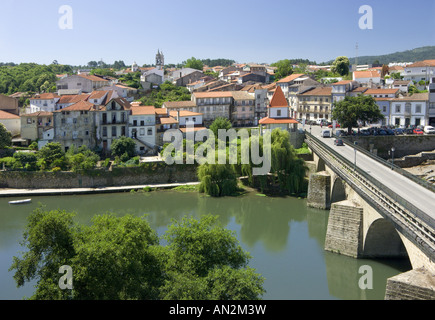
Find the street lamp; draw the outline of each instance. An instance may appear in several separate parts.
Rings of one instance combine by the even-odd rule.
[[[354,143],[355,147],[354,148],[354,155],[355,153],[354,160],[354,171],[356,171],[356,158],[357,152],[356,145],[358,145],[358,143],[356,140]]]
[[[394,165],[394,153],[395,149],[393,146],[391,149],[392,160],[392,164],[391,168],[393,171]]]

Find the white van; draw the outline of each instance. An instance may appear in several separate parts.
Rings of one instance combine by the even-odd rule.
[[[432,126],[425,126],[424,128],[424,132],[427,134],[435,134],[435,128]]]
[[[327,129],[323,130],[321,132],[321,137],[326,138],[330,138],[331,136],[331,130]]]
[[[328,121],[326,119],[322,118],[321,119],[317,119],[316,122],[317,125],[320,125],[321,123],[325,123]]]

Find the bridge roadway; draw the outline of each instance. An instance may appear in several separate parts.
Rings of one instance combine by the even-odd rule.
[[[382,164],[362,153],[357,151],[356,154],[356,165],[384,185],[389,188],[404,199],[422,211],[435,220],[435,193],[423,187],[406,177],[390,169]],[[312,126],[311,129],[311,134],[319,139],[333,149],[352,163],[355,163],[355,149],[348,145],[340,146],[334,146],[334,138],[325,138],[321,137],[321,130],[323,129],[318,126]],[[309,132],[310,132],[309,126],[304,128]]]

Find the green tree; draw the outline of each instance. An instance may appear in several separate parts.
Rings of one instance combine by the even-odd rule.
[[[123,136],[119,138],[114,140],[111,146],[111,151],[114,156],[122,157],[126,152],[130,158],[136,155],[136,144],[134,140],[132,138]]]
[[[7,130],[5,126],[1,123],[0,124],[0,149],[4,149],[12,145],[12,136],[11,132]]]
[[[196,69],[202,71],[204,66],[203,62],[200,60],[195,58],[195,57],[191,57],[193,58],[188,59],[184,65],[185,68],[191,68]]]
[[[161,295],[162,299],[178,300],[182,299],[219,300],[256,300],[265,292],[262,286],[264,279],[248,266],[250,255],[241,248],[234,233],[217,224],[217,217],[208,215],[198,220],[191,218],[185,217],[179,222],[174,222],[169,228],[164,237],[168,243],[168,252],[165,273],[167,277],[161,289]]]
[[[331,70],[333,72],[337,73],[342,76],[344,76],[348,74],[349,73],[349,69],[350,63],[348,58],[344,56],[340,56],[336,58],[332,65]]]
[[[48,143],[38,151],[37,155],[38,161],[38,165],[42,170],[53,169],[54,167],[58,167],[66,171],[67,164],[64,152],[60,143]]]
[[[384,117],[379,108],[374,98],[370,96],[364,95],[360,95],[355,97],[346,96],[344,100],[334,103],[334,107],[332,113],[332,118],[337,121],[344,128],[348,128],[348,133],[351,133],[353,127],[358,127],[358,122],[376,122],[382,120]]]
[[[286,77],[287,76],[292,74],[293,72],[293,65],[291,61],[287,59],[284,59],[270,65],[277,68],[275,72],[275,79],[276,81]]]
[[[248,267],[250,256],[240,246],[234,234],[216,223],[216,217],[208,216],[199,219],[185,218],[180,222],[174,221],[164,236],[167,242],[165,246],[160,245],[156,232],[150,226],[145,217],[136,217],[129,215],[119,217],[109,214],[95,216],[90,225],[80,225],[75,222],[75,214],[60,210],[46,211],[43,207],[39,207],[30,214],[23,236],[22,245],[28,250],[19,257],[14,257],[9,271],[15,271],[14,278],[19,287],[30,281],[36,281],[36,290],[31,299],[45,300],[70,299],[82,300],[173,299],[258,299],[264,293],[263,278]],[[73,289],[63,291],[59,287],[59,266],[69,265],[73,272]]]
[[[215,164],[205,163],[200,165],[198,169],[198,176],[200,183],[199,187],[199,191],[211,196],[215,197],[230,196],[234,194],[237,190],[237,176],[235,170],[233,166],[229,164]]]
[[[232,125],[229,119],[222,117],[217,117],[210,126],[209,128],[213,133],[216,139],[218,138],[218,132],[219,129],[228,130],[232,128]]]

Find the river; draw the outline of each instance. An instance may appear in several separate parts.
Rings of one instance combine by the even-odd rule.
[[[10,198],[0,198],[0,300],[14,300],[31,296],[34,289],[32,283],[17,289],[12,277],[14,273],[8,271],[12,263],[13,256],[18,256],[23,249],[20,245],[27,217],[37,205],[44,205],[48,209],[60,209],[77,212],[76,221],[87,225],[94,215],[110,212],[119,215],[131,214],[139,216],[146,214],[152,228],[162,235],[173,219],[179,219],[186,215],[197,217],[206,214],[218,215],[221,223],[227,228],[234,231],[242,247],[252,255],[249,265],[265,278],[264,286],[266,292],[262,299],[270,300],[384,300],[386,279],[411,268],[408,261],[398,260],[375,260],[355,259],[323,251],[329,212],[306,207],[306,200],[289,197],[266,197],[253,193],[237,197],[213,198],[193,192],[164,190],[146,193],[128,193],[62,196],[33,197],[32,203],[24,205],[9,205]],[[373,289],[360,289],[358,283],[363,274],[359,274],[360,266],[369,265],[373,271]]]

